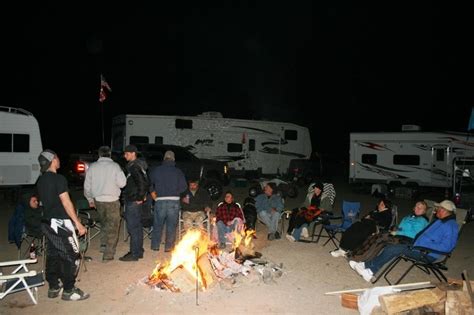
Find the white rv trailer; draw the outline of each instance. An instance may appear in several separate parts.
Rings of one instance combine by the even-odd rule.
[[[0,106],[0,187],[30,185],[35,184],[40,174],[40,167],[37,159],[42,150],[42,144],[38,122],[34,116],[29,112],[20,108],[6,107]]]
[[[349,183],[380,183],[392,185],[399,185],[450,188],[452,184],[455,160],[463,157],[474,156],[474,141],[468,137],[468,133],[440,132],[392,132],[350,133],[350,156]]]
[[[206,158],[228,162],[232,175],[256,172],[260,174],[282,174],[287,172],[290,160],[298,158],[303,159],[310,157],[312,149],[310,136],[308,128],[291,123],[223,118],[221,114],[216,112],[208,112],[195,116],[128,115],[114,116],[112,124],[112,151],[122,151],[127,144],[140,143],[171,144],[186,147],[199,158]]]

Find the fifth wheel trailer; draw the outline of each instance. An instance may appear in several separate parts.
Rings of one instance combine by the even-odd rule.
[[[40,174],[40,167],[37,159],[42,150],[42,144],[39,126],[37,121],[33,114],[21,108],[7,107],[0,106],[0,187],[11,187],[35,184]]]
[[[386,184],[395,186],[399,185],[446,188],[452,188],[456,161],[463,158],[474,156],[474,142],[467,133],[443,132],[396,132],[350,133],[350,153],[349,182],[353,184],[360,183],[373,183]]]
[[[253,174],[284,174],[288,172],[289,163],[293,159],[309,159],[312,151],[309,129],[292,123],[224,118],[218,112],[207,112],[197,116],[134,115],[128,114],[114,117],[112,123],[112,150],[121,152],[127,144],[146,143],[179,145],[187,148],[198,157],[223,161],[228,163],[232,175],[243,175],[249,172]]]

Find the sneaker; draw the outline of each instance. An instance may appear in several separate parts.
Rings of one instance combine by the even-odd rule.
[[[48,295],[47,293],[48,298],[54,298],[58,297],[62,288],[60,286],[57,288],[49,288],[48,291]]]
[[[303,227],[301,232],[301,236],[305,238],[308,238],[309,237],[309,233],[307,228],[305,227]]]
[[[62,300],[71,301],[75,301],[84,300],[88,298],[89,298],[90,295],[88,293],[84,293],[83,291],[76,287],[74,287],[74,288],[68,291],[63,291],[62,298]]]
[[[270,233],[267,235],[267,239],[271,241],[274,240],[275,240],[275,234],[274,233]]]
[[[356,268],[359,268],[360,270],[365,269],[365,265],[364,262],[358,262],[350,260],[349,263],[350,267],[354,270],[356,270]]]
[[[129,252],[123,256],[118,259],[121,261],[138,261],[139,258],[132,255],[131,252]]]
[[[292,235],[288,234],[287,233],[286,237],[289,241],[294,242],[296,241],[294,237]]]
[[[360,276],[362,276],[365,281],[371,283],[373,279],[373,273],[369,268],[361,269],[356,267],[355,271],[356,270]]]
[[[102,260],[103,263],[106,263],[114,260],[114,257],[103,257]]]
[[[281,239],[281,236],[279,232],[276,232],[274,233],[275,239]]]
[[[340,248],[339,249],[332,251],[331,254],[333,257],[342,257],[346,256],[346,254],[347,252]]]

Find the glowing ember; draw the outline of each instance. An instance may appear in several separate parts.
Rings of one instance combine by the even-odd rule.
[[[203,272],[196,263],[199,257],[208,252],[209,239],[206,233],[202,233],[200,229],[189,229],[181,240],[175,247],[172,253],[172,256],[170,262],[161,267],[158,263],[149,278],[149,283],[159,282],[160,280],[169,279],[172,272],[177,268],[182,266],[195,280],[197,276],[201,288],[207,288],[202,272]],[[196,269],[199,271],[196,273]]]

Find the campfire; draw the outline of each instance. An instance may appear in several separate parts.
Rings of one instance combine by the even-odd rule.
[[[149,277],[146,282],[150,286],[163,290],[168,290],[174,292],[190,292],[194,290],[206,291],[217,280],[227,279],[239,274],[248,275],[256,264],[252,263],[250,260],[256,258],[260,258],[262,255],[254,250],[253,238],[256,231],[250,231],[239,233],[235,231],[228,237],[232,242],[232,250],[230,253],[224,250],[219,250],[216,243],[210,240],[207,234],[198,229],[190,229],[176,246],[172,253],[170,262],[158,263]]]

